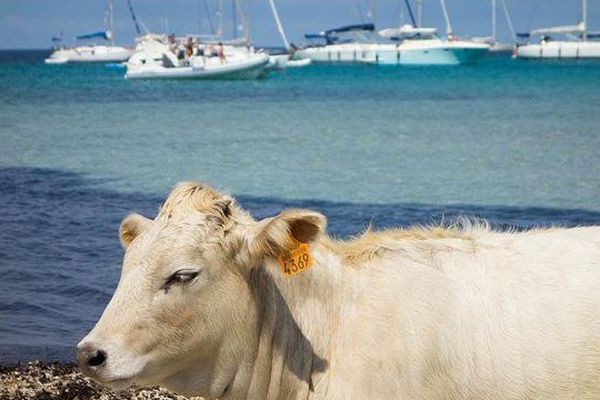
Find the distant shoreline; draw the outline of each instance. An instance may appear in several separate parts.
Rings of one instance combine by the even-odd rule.
[[[52,48],[48,47],[49,48],[29,49],[0,49],[0,52],[46,52],[50,53],[52,50]]]

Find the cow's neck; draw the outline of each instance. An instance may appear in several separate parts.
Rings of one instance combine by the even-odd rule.
[[[325,240],[311,246],[311,255],[315,261],[312,268],[292,277],[283,274],[277,260],[266,260],[266,270],[259,270],[253,278],[253,284],[261,299],[261,325],[257,353],[248,398],[308,398],[325,387],[331,351],[331,338],[335,336],[341,303],[340,291],[342,272],[338,258],[328,247]]]

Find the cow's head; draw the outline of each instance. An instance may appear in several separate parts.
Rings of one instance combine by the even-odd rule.
[[[273,218],[256,221],[236,205],[233,199],[200,184],[184,183],[174,189],[153,221],[135,214],[125,218],[120,227],[120,237],[125,253],[120,281],[110,302],[95,327],[77,346],[76,361],[85,373],[100,382],[115,388],[124,388],[133,383],[141,385],[161,385],[181,393],[220,396],[227,388],[240,365],[250,362],[258,342],[259,320],[256,295],[250,285],[251,270],[262,267],[265,258],[277,256],[292,236],[302,242],[312,242],[325,228],[325,218],[320,214],[306,210],[287,210]]]

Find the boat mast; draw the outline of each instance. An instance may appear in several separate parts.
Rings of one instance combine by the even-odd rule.
[[[237,12],[236,5],[236,0],[233,0],[232,3],[232,22],[233,26],[232,33],[233,34],[232,36],[234,39],[237,38],[237,19],[236,10]]]
[[[492,36],[493,42],[496,42],[496,0],[492,0]]]
[[[413,13],[412,9],[410,5],[409,0],[405,0],[405,4],[408,10],[411,21],[413,26],[418,26]]]
[[[369,4],[369,7],[367,11],[367,16],[374,24],[376,17],[376,0],[371,0]]]
[[[113,19],[113,1],[111,0],[107,0],[106,18],[105,22],[107,30],[107,36],[112,46],[114,46]]]
[[[513,43],[517,41],[516,35],[513,24],[512,19],[508,11],[505,0],[501,0],[501,2],[507,23],[513,39]]]
[[[587,0],[582,0],[582,17],[583,29],[583,33],[582,35],[583,41],[587,41]]]
[[[239,0],[234,0],[234,2],[237,8],[237,10],[239,17],[240,23],[242,24],[243,30],[243,36],[244,40],[248,45],[250,42],[250,25],[249,20],[246,13],[243,8],[241,2],[237,1]]]
[[[422,0],[416,0],[417,10],[417,27],[421,27],[422,25],[422,15],[423,13]]]
[[[285,33],[282,25],[276,8],[274,2],[274,0],[268,0],[274,19],[279,33],[286,49],[287,50],[289,51],[290,47],[290,45]]]
[[[222,40],[223,36],[224,19],[223,6],[223,0],[219,0],[218,5],[219,3],[219,9],[218,13],[219,17],[219,23],[217,31],[217,37],[221,38]]]
[[[449,38],[453,35],[453,32],[448,13],[446,7],[445,0],[440,0],[441,5],[445,20],[446,26],[446,33]]]
[[[142,33],[148,33],[140,20],[139,22],[132,4],[131,0],[127,0],[128,7],[133,21],[135,26],[136,31],[138,36],[142,35]]]

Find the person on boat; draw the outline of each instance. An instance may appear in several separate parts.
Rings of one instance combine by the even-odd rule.
[[[170,34],[168,37],[168,43],[170,51],[175,55],[178,55],[178,47],[176,41],[175,35],[174,34]]]
[[[184,64],[189,66],[190,62],[190,58],[192,57],[193,53],[193,40],[190,36],[188,38],[185,45],[183,50],[184,52]]]
[[[205,56],[209,58],[215,56],[215,50],[213,45],[211,43],[210,46],[209,44],[205,50]]]
[[[217,53],[220,61],[221,61],[222,64],[225,60],[224,48],[222,42],[219,42],[218,46],[218,50]]]

